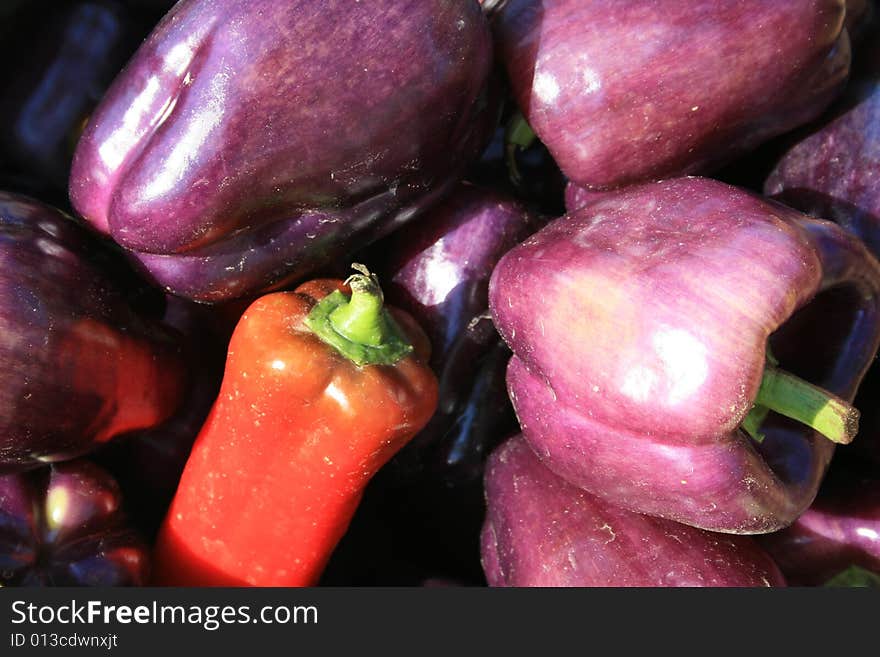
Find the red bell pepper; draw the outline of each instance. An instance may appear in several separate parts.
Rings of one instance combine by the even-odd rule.
[[[427,337],[407,314],[384,306],[376,279],[364,269],[344,283],[337,280],[317,280],[303,284],[293,292],[272,293],[257,299],[244,314],[231,337],[223,383],[217,400],[197,438],[174,499],[160,531],[155,554],[155,583],[160,585],[305,586],[316,584],[330,555],[348,527],[367,483],[380,467],[428,422],[437,404],[437,380],[427,364],[430,347]]]

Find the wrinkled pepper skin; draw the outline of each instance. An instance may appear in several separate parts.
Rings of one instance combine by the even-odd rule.
[[[427,0],[419,3],[281,2],[274,0],[183,0],[172,8],[115,81],[87,127],[75,154],[69,192],[75,209],[92,224],[135,254],[157,282],[176,294],[208,302],[239,297],[282,286],[380,237],[440,197],[484,147],[498,118],[488,85],[492,54],[488,24],[475,0]]]
[[[0,586],[142,586],[146,584],[149,570],[149,549],[141,537],[129,524],[122,508],[122,500],[117,482],[105,471],[84,458],[29,472],[0,476]]]
[[[302,284],[296,291],[274,293],[261,297],[246,310],[232,336],[221,391],[194,446],[172,504],[161,529],[154,554],[155,584],[201,586],[313,586],[357,508],[367,482],[396,451],[428,422],[437,405],[437,380],[426,363],[430,347],[424,334],[405,312],[391,311],[415,348],[412,353],[393,365],[357,366],[310,331],[302,322],[317,302],[335,290],[345,290],[340,280],[321,279]]]
[[[0,149],[4,158],[14,163],[18,169],[28,172],[66,193],[75,143],[89,115],[138,44],[141,29],[116,0],[80,0],[64,3],[33,0],[13,20],[15,25],[4,45],[8,51],[18,53],[20,63],[6,67],[0,75]]]
[[[444,202],[426,214],[417,224],[407,225],[375,246],[376,268],[381,274],[388,302],[407,311],[427,333],[432,347],[430,363],[440,382],[438,409],[426,428],[394,459],[395,464],[416,474],[426,468],[457,480],[480,480],[482,464],[502,428],[509,428],[512,415],[504,386],[493,385],[492,380],[503,380],[507,351],[488,317],[488,284],[493,270],[500,257],[547,222],[507,195],[461,182]]]
[[[789,524],[813,502],[835,445],[812,430],[771,413],[760,445],[739,428],[754,401],[764,372],[768,338],[781,367],[850,402],[878,348],[880,267],[858,240],[830,222],[816,220],[742,190],[709,179],[683,178],[624,189],[606,195],[543,229],[501,258],[490,283],[490,302],[496,327],[515,353],[508,367],[508,389],[526,438],[545,464],[565,479],[619,506],[711,530],[735,533],[768,533]]]
[[[544,466],[521,436],[515,436],[501,445],[489,458],[485,480],[487,514],[481,535],[481,558],[489,585],[515,587],[736,587],[785,586],[785,580],[773,560],[749,537],[708,532],[668,520],[632,513],[568,484]]]
[[[6,376],[0,394],[0,473],[12,472],[78,456],[127,431],[155,426],[170,416],[181,402],[187,381],[179,334],[161,323],[162,294],[144,285],[111,246],[58,210],[25,197],[0,192],[0,367]]]
[[[826,584],[831,578],[854,565],[859,566],[880,575],[880,481],[856,476],[834,476],[833,481],[826,481],[813,505],[789,527],[775,533],[759,537],[760,543],[773,557],[791,584],[799,586],[818,586]]]
[[[568,178],[585,187],[607,188],[684,174],[707,173],[764,141],[814,119],[841,89],[850,68],[850,47],[844,24],[844,0],[752,0],[724,3],[706,0],[691,2],[645,0],[623,3],[612,0],[509,0],[493,18],[493,26],[518,106]]]

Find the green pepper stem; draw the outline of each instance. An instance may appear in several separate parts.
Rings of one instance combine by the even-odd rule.
[[[809,426],[835,443],[844,444],[850,443],[858,432],[859,411],[842,399],[787,372],[767,364],[755,402],[755,409],[768,409]]]
[[[758,443],[762,443],[766,436],[760,431],[760,427],[763,423],[770,410],[765,407],[755,405],[750,411],[743,420],[741,424],[742,429],[754,440]]]
[[[393,364],[412,352],[413,348],[383,305],[384,298],[377,279],[365,266],[354,263],[351,267],[360,272],[349,277],[345,282],[351,289],[350,297],[337,290],[321,300],[312,310],[305,320],[306,326],[322,340],[332,346],[344,356],[359,366],[374,364]]]
[[[389,329],[383,309],[384,297],[376,277],[364,267],[356,263],[351,266],[362,273],[351,275],[345,282],[350,288],[352,293],[348,303],[339,306],[329,314],[329,322],[336,332],[354,342],[371,346],[380,346]]]

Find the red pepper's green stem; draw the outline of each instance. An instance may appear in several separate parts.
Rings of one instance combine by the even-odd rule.
[[[362,265],[356,263],[351,266],[361,273],[350,276],[346,281],[353,293],[349,296],[337,291],[325,297],[312,310],[305,320],[305,324],[321,339],[335,348],[344,356],[359,366],[375,364],[392,365],[414,350],[383,305],[383,295],[377,279]]]
[[[337,306],[329,315],[329,321],[336,332],[351,341],[370,346],[380,346],[389,329],[383,309],[384,298],[376,277],[365,270],[361,270],[367,272],[350,276],[346,281],[352,292],[348,303]]]
[[[743,423],[743,428],[760,442],[761,435],[756,431],[763,418],[760,414],[765,414],[769,410],[808,425],[835,443],[846,444],[850,443],[858,432],[859,411],[842,399],[787,372],[772,366],[768,361],[752,411]]]

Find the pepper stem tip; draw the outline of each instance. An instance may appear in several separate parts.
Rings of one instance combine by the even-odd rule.
[[[860,414],[857,409],[843,399],[796,376],[775,366],[772,361],[768,360],[754,405],[743,424],[743,428],[751,435],[758,439],[757,427],[762,421],[769,410],[809,426],[837,444],[850,444],[858,432]]]
[[[393,364],[411,352],[413,348],[384,307],[384,296],[376,276],[363,264],[353,263],[352,268],[359,272],[348,277],[344,282],[351,290],[350,297],[338,291],[327,296],[316,305],[305,320],[305,324],[320,338],[357,365],[380,364]]]

